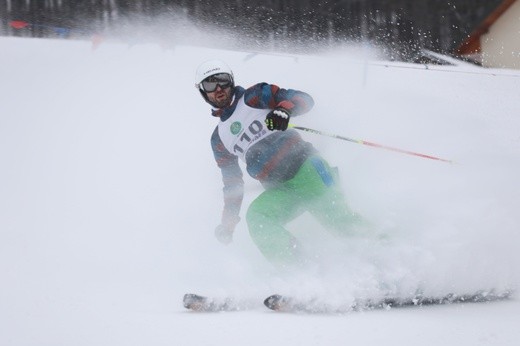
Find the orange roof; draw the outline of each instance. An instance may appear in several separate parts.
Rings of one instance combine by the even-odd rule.
[[[504,0],[481,24],[477,27],[461,45],[457,48],[456,53],[462,55],[474,53],[481,51],[480,37],[484,34],[488,32],[489,28],[497,21],[500,16],[502,16],[516,0]]]

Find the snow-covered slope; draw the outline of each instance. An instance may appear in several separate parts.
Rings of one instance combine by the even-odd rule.
[[[324,296],[336,299],[381,293],[382,288],[404,295],[419,288],[430,294],[509,288],[519,285],[520,167],[519,72],[465,67],[429,67],[375,61],[339,52],[318,56],[293,56],[217,50],[185,46],[165,50],[155,45],[102,44],[96,51],[86,42],[0,38],[0,345],[182,345],[239,344],[256,345],[382,345],[516,345],[519,339],[520,306],[517,300],[499,303],[385,311],[344,315],[286,315],[269,313],[261,307],[245,312],[210,314],[185,313],[180,300],[185,292],[259,299],[274,292]],[[307,215],[288,226],[309,243],[315,244],[322,268],[291,277],[279,275],[256,250],[242,221],[230,246],[224,247],[212,237],[221,213],[221,179],[208,142],[216,121],[192,84],[196,65],[209,58],[223,58],[233,67],[237,82],[245,86],[264,81],[310,92],[317,104],[310,114],[294,119],[294,124],[455,160],[455,165],[432,161],[304,133],[331,163],[339,167],[345,191],[353,208],[371,220],[374,232],[385,237],[355,237],[339,246]],[[258,184],[248,178],[245,206],[261,192]]]

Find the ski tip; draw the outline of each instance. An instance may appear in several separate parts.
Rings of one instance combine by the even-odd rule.
[[[264,305],[268,307],[270,306],[275,302],[281,298],[281,296],[277,294],[275,294],[268,297],[264,300]]]
[[[187,309],[197,311],[203,311],[205,308],[207,299],[206,298],[206,297],[195,294],[188,293],[184,295],[183,300],[183,306]]]
[[[275,311],[284,311],[287,306],[289,303],[289,299],[286,297],[279,294],[273,294],[265,299],[264,301],[264,305],[268,308]]]

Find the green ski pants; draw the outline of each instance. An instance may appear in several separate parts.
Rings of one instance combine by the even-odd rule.
[[[338,234],[347,233],[350,226],[361,221],[360,217],[349,209],[339,185],[336,171],[329,166],[325,160],[318,156],[314,156],[305,161],[305,162],[294,177],[274,188],[268,189],[258,196],[251,204],[248,209],[246,218],[250,234],[255,244],[266,258],[275,264],[286,265],[294,264],[300,260],[296,238],[290,232],[285,229],[285,225],[307,211],[311,213],[320,223],[328,229]]]

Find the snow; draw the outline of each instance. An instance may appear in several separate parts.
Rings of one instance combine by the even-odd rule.
[[[155,44],[127,45],[109,41],[93,51],[90,42],[0,37],[0,312],[0,345],[204,345],[219,344],[276,345],[407,345],[517,345],[520,338],[520,304],[517,299],[489,304],[470,304],[355,313],[310,315],[275,314],[259,306],[249,311],[207,314],[185,312],[181,302],[185,292],[260,300],[271,293],[328,296],[331,300],[381,293],[381,284],[399,296],[420,288],[431,295],[519,287],[520,201],[519,71],[484,69],[469,65],[433,67],[377,61],[367,54],[342,51],[312,56],[296,56],[219,50],[181,45],[166,50]],[[208,141],[216,121],[192,84],[197,64],[214,57],[228,61],[239,84],[248,86],[261,80],[309,92],[317,103],[312,112],[292,121],[302,126],[454,160],[454,165],[400,154],[306,133],[302,135],[314,144],[333,165],[338,165],[345,191],[353,208],[371,220],[375,234],[355,237],[337,244],[307,215],[289,225],[290,229],[314,246],[322,266],[313,271],[284,276],[271,267],[256,250],[242,221],[230,246],[222,246],[212,235],[221,213],[221,181]],[[244,207],[262,191],[256,182],[247,178]]]

